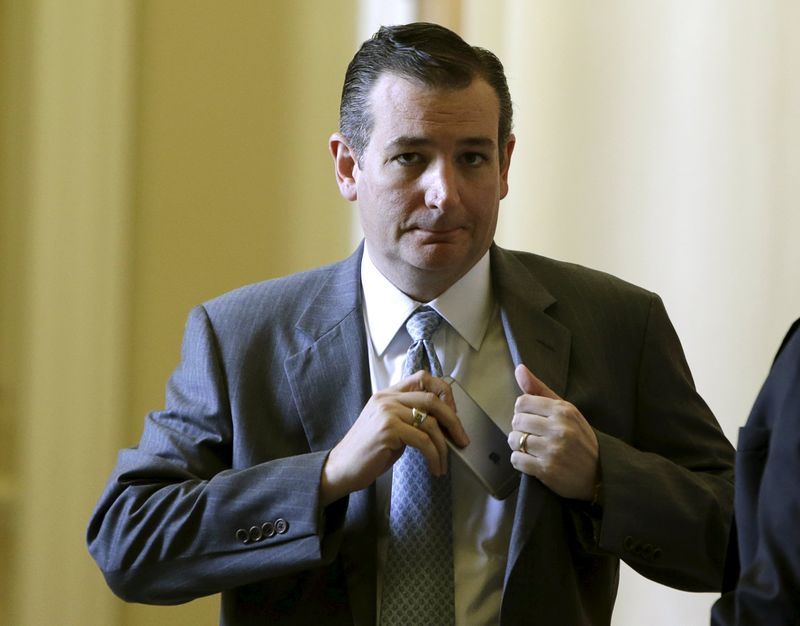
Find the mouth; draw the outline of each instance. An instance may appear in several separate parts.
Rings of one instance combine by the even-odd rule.
[[[424,233],[433,234],[444,234],[453,233],[461,230],[461,227],[443,228],[439,227],[435,228],[415,227],[414,230]]]
[[[457,235],[464,229],[461,227],[449,227],[437,226],[431,227],[417,226],[410,229],[411,233],[421,238],[427,243],[432,243],[445,242]]]

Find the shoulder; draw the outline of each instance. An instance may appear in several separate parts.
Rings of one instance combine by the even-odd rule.
[[[647,337],[669,338],[670,350],[674,344],[674,331],[662,299],[655,293],[605,272],[580,265],[525,252],[510,251],[499,249],[493,258],[493,270],[501,305],[508,311],[524,317],[537,310],[546,312],[547,316],[571,331],[574,346],[590,346],[596,351],[597,346],[607,346],[608,354],[619,353],[623,345],[629,346],[633,353],[639,354]]]
[[[290,275],[243,286],[205,302],[196,308],[192,315],[205,316],[218,334],[236,333],[242,337],[252,334],[279,334],[293,328],[310,306],[333,300],[343,308],[354,306],[358,296],[360,285],[360,255],[358,252],[345,260]]]
[[[497,248],[497,259],[503,263],[509,272],[509,266],[516,264],[524,269],[530,281],[539,283],[558,300],[571,300],[576,298],[583,301],[596,299],[647,302],[659,297],[651,291],[606,272],[577,264],[526,252]]]
[[[779,348],[775,358],[776,361],[784,351],[793,352],[795,360],[800,357],[800,319],[797,319],[792,325],[785,336]]]
[[[791,327],[783,340],[774,360],[768,376],[763,387],[762,394],[767,391],[777,397],[783,398],[782,406],[787,407],[792,406],[791,412],[797,415],[797,409],[800,402],[800,395],[791,393],[800,386],[800,320],[797,320]],[[800,427],[800,421],[793,417],[794,428]]]
[[[314,294],[320,290],[341,262],[285,276],[245,285],[206,301],[203,305],[211,314],[230,314],[239,311],[250,311],[262,309],[274,310],[280,307],[292,308],[298,305],[306,304],[314,298]]]

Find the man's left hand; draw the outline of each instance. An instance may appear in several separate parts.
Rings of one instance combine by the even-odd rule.
[[[589,501],[593,499],[598,478],[598,466],[599,450],[597,438],[592,428],[574,405],[562,399],[537,378],[525,365],[521,364],[515,369],[515,377],[523,393],[516,401],[511,433],[507,440],[512,450],[511,461],[515,468],[540,480],[553,491],[562,497]],[[527,432],[523,445],[528,452],[520,451],[520,442]]]

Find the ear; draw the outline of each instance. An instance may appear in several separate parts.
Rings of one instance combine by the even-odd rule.
[[[356,178],[358,167],[357,159],[344,138],[339,132],[332,134],[329,140],[329,149],[333,158],[334,162],[336,180],[341,194],[345,199],[351,202],[357,200]]]
[[[515,135],[511,134],[504,148],[504,158],[500,170],[500,177],[502,182],[501,189],[501,199],[506,197],[509,189],[508,182],[508,176],[511,158],[516,142]]]

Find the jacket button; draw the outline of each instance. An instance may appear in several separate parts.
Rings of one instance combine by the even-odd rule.
[[[652,560],[656,560],[660,558],[662,554],[662,550],[659,548],[655,548],[653,551],[652,556]]]
[[[632,536],[626,536],[623,543],[624,548],[629,551],[633,551],[636,545],[636,543]]]
[[[261,525],[261,530],[265,538],[271,538],[275,533],[275,528],[272,522],[268,521]]]
[[[235,532],[236,537],[240,542],[245,544],[249,543],[249,536],[248,532],[244,528],[240,528]]]
[[[278,534],[284,534],[288,531],[289,525],[287,521],[282,518],[278,518],[275,522],[274,526],[275,530]]]
[[[256,542],[262,540],[262,533],[261,529],[257,526],[252,526],[249,530],[249,540]]]

